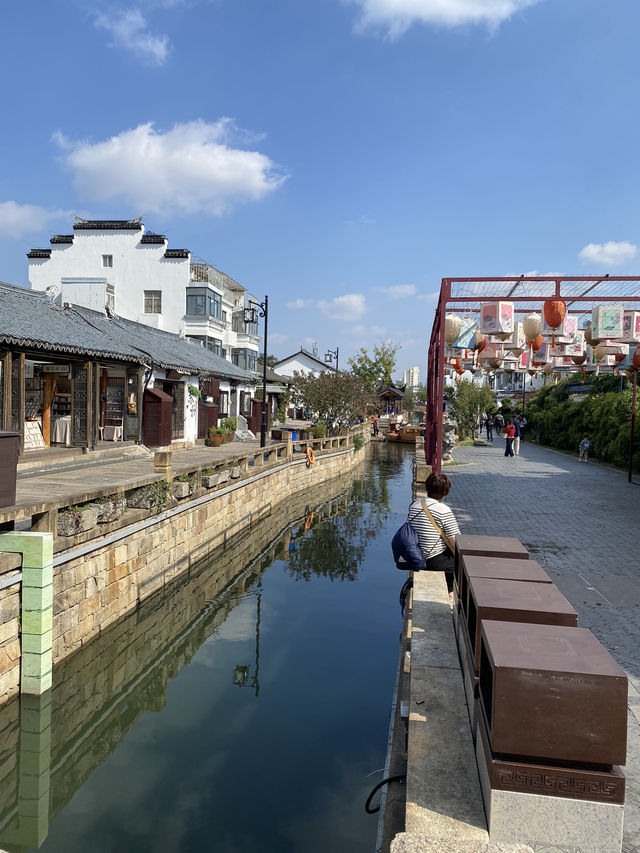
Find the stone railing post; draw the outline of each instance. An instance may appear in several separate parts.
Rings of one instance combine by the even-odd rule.
[[[22,554],[22,600],[21,623],[22,642],[21,665],[21,693],[39,695],[52,688],[52,624],[53,602],[53,533],[13,532],[0,535],[0,551]]]
[[[172,478],[172,451],[155,451],[154,456],[154,470],[159,473],[162,473],[167,482],[171,482]]]

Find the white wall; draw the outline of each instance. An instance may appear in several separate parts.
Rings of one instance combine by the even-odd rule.
[[[189,282],[190,258],[164,258],[166,244],[142,244],[140,240],[144,231],[79,230],[74,232],[74,242],[70,244],[51,244],[51,258],[29,258],[29,279],[34,290],[43,290],[50,284],[61,286],[63,300],[95,308],[95,295],[88,286],[86,299],[80,300],[82,284],[63,285],[62,279],[71,278],[104,279],[115,287],[115,312],[122,317],[176,333],[180,332],[186,308],[186,288]],[[162,292],[162,313],[160,317],[144,314],[144,290],[158,290]],[[102,267],[102,255],[113,255],[113,267]]]
[[[295,372],[306,374],[310,373],[317,376],[322,373],[333,369],[329,364],[323,369],[316,363],[307,358],[305,354],[301,352],[286,359],[274,366],[273,371],[278,374],[285,377],[292,378]]]

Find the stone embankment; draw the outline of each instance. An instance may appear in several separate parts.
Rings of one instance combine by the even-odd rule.
[[[108,482],[108,465],[99,470],[93,490],[84,485],[64,498],[60,495],[50,507],[42,503],[14,508],[14,518],[35,518],[38,531],[49,526],[49,536],[55,536],[52,589],[45,584],[33,595],[23,596],[22,611],[18,613],[22,576],[15,555],[0,555],[0,610],[3,634],[0,643],[0,703],[19,690],[21,678],[21,623],[27,602],[32,623],[35,617],[43,638],[39,651],[40,693],[51,685],[51,666],[46,664],[46,643],[50,643],[50,659],[55,663],[67,657],[136,607],[139,603],[213,556],[231,537],[269,515],[275,516],[290,497],[322,485],[359,464],[364,455],[355,447],[368,439],[368,430],[358,430],[344,436],[306,442],[296,449],[300,451],[313,444],[317,463],[309,467],[303,452],[295,452],[290,441],[243,453],[237,450],[216,462],[189,464],[184,455],[178,469],[168,457],[158,460],[157,471],[134,477],[134,463],[130,463],[131,477],[118,472],[118,486]],[[65,536],[58,535],[60,518],[71,504],[126,495],[128,508],[119,519]],[[135,508],[140,489],[150,492],[150,505]]]
[[[394,704],[385,776],[406,775],[406,782],[392,782],[383,790],[378,849],[382,853],[534,853],[528,845],[493,843],[489,840],[450,605],[444,573],[415,572],[405,608],[396,697]],[[424,461],[423,441],[418,439],[414,467],[413,498],[426,497],[424,482],[430,470]]]

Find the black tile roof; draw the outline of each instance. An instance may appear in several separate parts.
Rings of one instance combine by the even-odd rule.
[[[17,347],[23,349],[117,361],[168,370],[175,370],[188,375],[212,376],[254,383],[256,375],[240,368],[195,343],[158,329],[77,306],[58,307],[44,294],[0,282],[0,345]]]
[[[154,234],[146,233],[142,235],[140,242],[143,244],[164,244],[166,240],[166,236],[161,234]]]
[[[164,255],[165,258],[189,258],[189,250],[185,249],[167,249]]]
[[[49,248],[41,248],[37,249],[33,249],[28,252],[27,255],[28,258],[50,258],[52,250]]]
[[[140,218],[129,220],[87,220],[76,217],[76,221],[73,226],[74,231],[77,230],[122,230],[137,231],[142,230],[142,223]]]
[[[74,239],[74,234],[70,235],[54,235],[50,240],[50,244],[69,244],[73,243]]]

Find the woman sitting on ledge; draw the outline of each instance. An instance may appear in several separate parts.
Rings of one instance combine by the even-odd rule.
[[[416,499],[409,508],[408,519],[418,536],[421,550],[426,562],[426,571],[444,571],[449,592],[453,590],[455,536],[460,533],[458,525],[452,510],[443,503],[443,499],[450,491],[451,483],[447,475],[440,473],[431,473],[426,480],[427,499]]]

